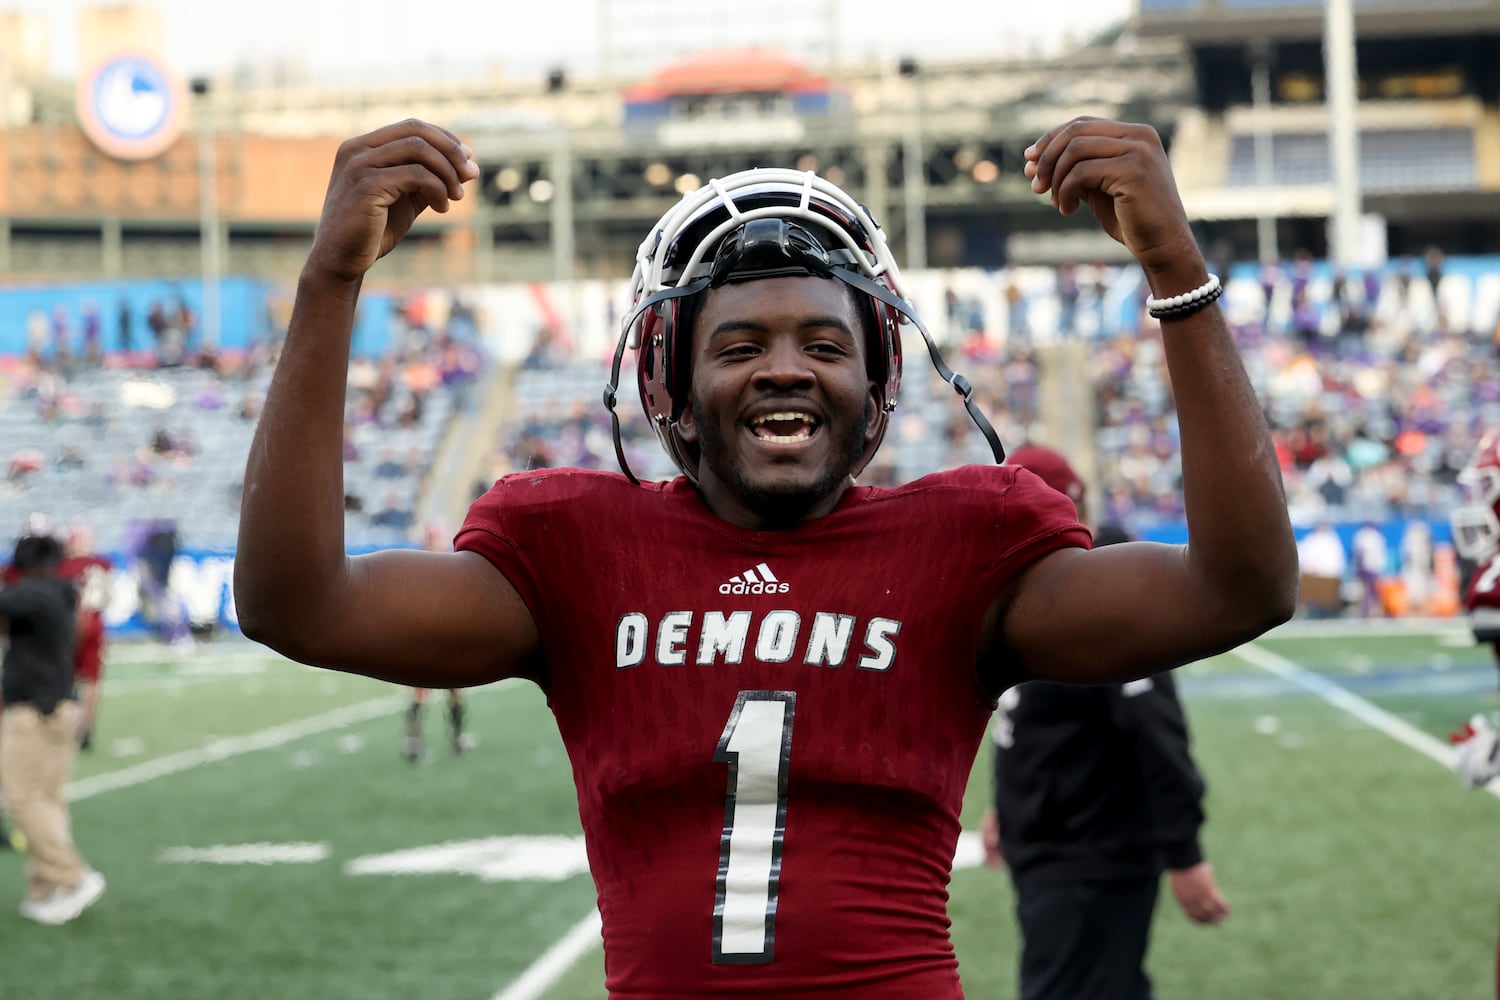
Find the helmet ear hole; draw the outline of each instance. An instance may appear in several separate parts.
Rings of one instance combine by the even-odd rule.
[[[680,415],[681,410],[691,388],[691,366],[694,332],[700,294],[672,300],[669,304],[671,318],[668,325],[667,349],[665,353],[666,375],[665,382],[673,401],[673,419]]]
[[[656,380],[658,373],[658,353],[651,349],[648,341],[641,346],[640,368],[645,380]],[[654,323],[647,321],[643,327],[643,339],[652,335]]]

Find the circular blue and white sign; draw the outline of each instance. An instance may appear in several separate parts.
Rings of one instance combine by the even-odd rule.
[[[169,82],[160,69],[145,59],[127,56],[105,64],[94,78],[91,99],[99,121],[107,129],[124,139],[138,140],[153,134],[165,125],[170,115],[173,100]]]
[[[91,73],[80,78],[77,99],[80,124],[93,142],[107,154],[123,159],[144,159],[164,151],[179,136],[184,101],[182,87],[159,59],[139,53],[122,53],[106,57]]]

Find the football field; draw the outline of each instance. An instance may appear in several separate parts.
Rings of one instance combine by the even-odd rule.
[[[106,897],[76,923],[57,928],[35,926],[14,914],[22,889],[22,859],[0,853],[0,995],[19,998],[103,998],[603,1000],[601,954],[568,765],[542,696],[528,683],[507,683],[469,692],[474,748],[459,758],[448,749],[442,698],[427,703],[427,755],[414,766],[400,759],[404,691],[386,684],[296,666],[243,641],[225,641],[183,654],[148,644],[112,647],[96,747],[80,758],[72,789],[75,835],[86,858],[110,879]],[[1234,912],[1222,928],[1190,926],[1164,889],[1150,968],[1163,998],[1476,998],[1492,998],[1500,882],[1500,798],[1466,790],[1446,766],[1446,733],[1497,702],[1489,651],[1472,646],[1462,622],[1407,625],[1340,623],[1295,626],[1179,673],[1199,759],[1210,787],[1205,845]],[[966,993],[972,998],[1013,998],[1017,945],[1008,879],[980,866],[971,836],[960,847],[950,907]],[[984,748],[964,811],[965,829],[973,831],[986,804],[988,746]]]

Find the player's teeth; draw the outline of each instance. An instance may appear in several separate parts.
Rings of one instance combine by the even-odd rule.
[[[794,412],[779,412],[770,414],[757,418],[752,422],[756,425],[760,425],[770,421],[778,421],[795,420],[810,424],[815,422],[805,414]]]

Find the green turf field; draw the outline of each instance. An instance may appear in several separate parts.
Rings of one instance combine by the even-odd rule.
[[[145,645],[113,648],[96,748],[80,758],[73,788],[75,833],[85,856],[110,879],[105,899],[75,924],[40,928],[13,915],[22,885],[22,859],[0,853],[0,996],[20,998],[207,998],[603,1000],[602,965],[567,764],[540,693],[524,683],[472,691],[470,717],[478,745],[459,759],[445,745],[441,699],[427,708],[428,756],[414,767],[399,759],[402,692],[388,685],[295,666],[243,643],[225,642],[187,656]],[[1206,845],[1235,912],[1223,928],[1190,926],[1164,894],[1150,963],[1162,998],[1444,998],[1491,998],[1500,889],[1500,800],[1465,788],[1433,756],[1446,752],[1439,739],[1474,711],[1495,705],[1495,671],[1457,623],[1422,630],[1363,629],[1346,621],[1319,634],[1293,629],[1180,672],[1200,762],[1211,785]],[[954,873],[951,913],[966,991],[971,998],[1012,998],[1016,945],[1010,888],[1003,873],[967,866]],[[974,829],[986,802],[983,759],[965,809],[965,827]],[[207,848],[271,844],[234,855]]]

